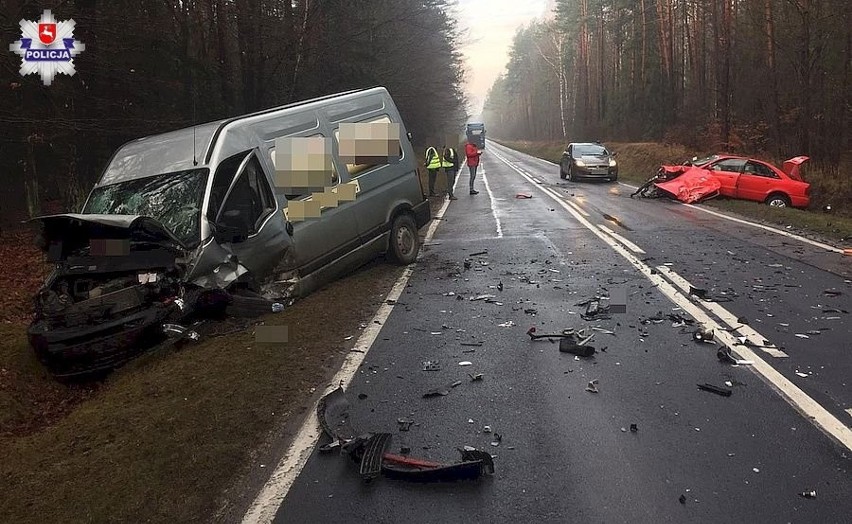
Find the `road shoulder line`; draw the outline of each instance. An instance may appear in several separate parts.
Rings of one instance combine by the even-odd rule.
[[[831,438],[849,451],[852,451],[852,430],[749,348],[740,344],[736,337],[723,328],[703,309],[678,290],[658,272],[643,262],[624,246],[606,234],[564,202],[556,192],[551,189],[534,183],[532,179],[517,169],[499,155],[495,155],[528,181],[549,196],[571,214],[576,220],[627,260],[658,289],[668,298],[707,328],[713,329],[719,341],[745,359],[753,362],[751,369],[774,389],[796,410]]]
[[[770,226],[730,216],[723,213],[711,210],[692,204],[680,204],[714,216],[727,220],[761,229],[796,240],[827,251],[843,254],[845,250],[792,233]],[[518,152],[533,159],[542,161],[555,166],[559,165],[523,152]],[[618,184],[635,190],[639,187],[635,186],[623,182],[618,182]],[[501,144],[497,144],[503,148],[510,149]],[[503,161],[508,164],[508,160]]]
[[[242,519],[242,524],[271,523],[287,494],[307,462],[321,434],[321,428],[315,415],[318,402],[314,402],[304,422],[298,430],[295,437],[268,480],[257,495]],[[358,339],[326,389],[326,394],[339,386],[347,387],[365,358],[406,286],[416,266],[416,262],[406,268],[394,284],[383,303]],[[430,241],[441,221],[433,220],[426,232],[424,244]],[[447,211],[450,201],[446,199],[435,218],[440,220]]]

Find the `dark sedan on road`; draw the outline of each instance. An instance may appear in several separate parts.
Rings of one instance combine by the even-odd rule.
[[[618,166],[614,158],[615,154],[610,152],[600,143],[569,143],[563,153],[560,164],[560,178],[575,181],[581,178],[589,178],[604,179],[610,181],[616,181],[618,177]]]

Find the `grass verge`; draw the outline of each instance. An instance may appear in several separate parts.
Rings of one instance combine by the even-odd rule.
[[[0,474],[4,488],[0,517],[1,522],[57,522],[106,521],[193,522],[206,521],[229,504],[220,495],[253,468],[253,451],[266,442],[272,431],[303,410],[307,400],[337,369],[352,343],[344,340],[348,336],[358,336],[361,323],[368,322],[402,268],[376,262],[347,278],[326,287],[279,314],[264,316],[265,324],[289,326],[288,344],[255,344],[252,329],[144,357],[115,372],[100,384],[83,387],[60,385],[46,376],[27,346],[22,325],[4,325],[0,331],[0,410],[0,446],[4,451]],[[52,406],[45,421],[39,403]]]
[[[852,216],[843,216],[844,210],[848,209],[852,212],[852,204],[842,194],[838,213],[825,213],[815,210],[785,209],[773,208],[756,202],[726,199],[713,199],[700,204],[771,225],[795,230],[800,233],[828,240],[843,247],[852,247]],[[678,163],[699,153],[682,146],[654,143],[607,143],[608,147],[617,152],[617,159],[619,163],[619,179],[624,182],[635,184],[642,184],[664,163]],[[498,141],[509,147],[556,163],[560,161],[564,145],[558,142]],[[813,183],[811,191],[813,194],[827,183]],[[810,175],[820,181],[820,174],[816,172]],[[823,196],[823,200],[829,197]]]

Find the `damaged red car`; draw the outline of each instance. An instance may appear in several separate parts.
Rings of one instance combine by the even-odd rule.
[[[725,197],[763,202],[773,207],[788,207],[807,208],[810,202],[809,191],[810,185],[804,181],[800,173],[801,165],[810,158],[806,156],[800,156],[789,159],[783,163],[783,170],[765,162],[747,157],[731,155],[713,155],[702,158],[694,158],[680,166],[662,165],[660,171],[666,173],[671,178],[691,168],[702,168],[720,182],[719,194]]]

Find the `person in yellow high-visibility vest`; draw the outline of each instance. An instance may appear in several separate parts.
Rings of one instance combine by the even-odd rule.
[[[448,147],[444,146],[442,156],[442,166],[446,175],[448,192],[448,196],[450,200],[457,200],[453,192],[456,176],[460,166],[459,157],[454,147]]]
[[[429,196],[437,196],[434,190],[435,181],[438,170],[442,167],[443,164],[441,156],[435,147],[430,146],[426,149],[425,158],[425,166],[428,172],[429,180]]]

